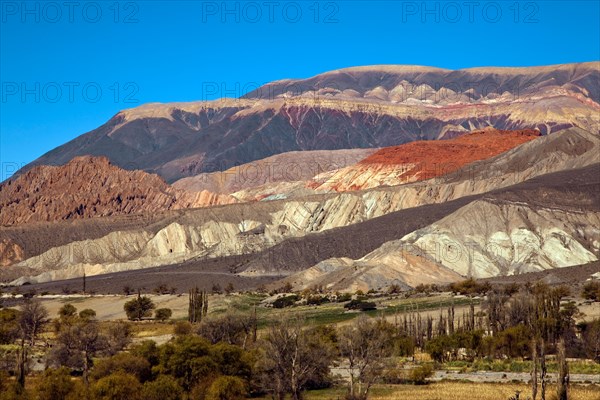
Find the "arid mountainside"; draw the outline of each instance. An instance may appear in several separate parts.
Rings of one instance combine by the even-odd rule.
[[[352,68],[325,73],[309,79],[280,81],[266,85],[242,98],[190,103],[148,104],[118,113],[105,124],[47,153],[22,169],[21,173],[37,165],[61,165],[80,155],[106,156],[111,162],[126,169],[139,169],[158,174],[168,182],[205,172],[216,172],[281,153],[296,151],[387,147],[419,140],[435,140],[489,127],[500,129],[537,129],[545,135],[574,125],[595,133],[599,130],[600,95],[597,83],[600,76],[600,63],[592,62],[535,68],[480,68],[455,71],[413,66],[381,66]]]
[[[393,186],[432,178],[438,176],[453,173],[462,167],[473,162],[493,157],[517,146],[539,137],[540,133],[535,130],[511,131],[501,131],[490,129],[463,135],[454,139],[435,141],[418,141],[396,146],[381,149],[361,161],[356,165],[346,167],[317,177],[311,186],[317,190],[325,190],[346,191],[372,188],[384,185]],[[323,184],[318,184],[319,180],[324,180]]]
[[[385,185],[391,186],[425,179],[452,172],[475,160],[486,159],[540,136],[539,131],[498,131],[489,129],[448,140],[434,141],[421,141],[390,148],[295,152],[281,154],[219,172],[202,174],[179,180],[171,186],[163,181],[159,176],[141,171],[127,171],[113,165],[104,157],[81,156],[75,158],[65,165],[56,167],[38,166],[24,174],[0,184],[0,225],[16,225],[33,222],[62,220],[212,206],[237,202],[281,199],[307,196],[311,194],[365,189]]]
[[[598,178],[600,159],[600,62],[525,68],[475,68],[456,71],[416,66],[373,66],[335,70],[307,79],[274,81],[240,98],[186,103],[153,103],[121,111],[103,125],[43,155],[0,185],[0,281],[19,285],[107,274],[134,276],[151,273],[150,268],[194,274],[235,277],[245,287],[282,277],[299,289],[316,284],[335,290],[382,288],[394,283],[405,289],[422,283],[449,282],[467,276],[490,277],[559,268],[598,260],[600,248]]]
[[[106,157],[76,157],[64,166],[38,166],[21,175],[0,184],[0,225],[13,225],[31,222],[51,221],[137,213],[205,206],[234,202],[233,198],[204,191],[196,193],[190,193],[172,188],[158,176],[141,171],[127,171],[112,165]]]
[[[173,187],[190,191],[198,191],[207,190],[211,192],[222,194],[230,194],[244,190],[262,186],[267,187],[275,187],[279,184],[302,182],[307,181],[322,173],[343,168],[349,165],[353,165],[374,153],[378,149],[347,149],[345,150],[330,150],[298,151],[279,154],[222,171],[200,174],[190,177],[181,179],[173,183]]]
[[[455,199],[481,194],[549,173],[588,166],[598,162],[598,136],[576,128],[572,128],[534,140],[492,158],[470,164],[467,170],[428,180],[394,187],[384,187],[362,191],[316,195],[285,200],[228,205],[203,209],[171,211],[150,216],[120,218],[112,217],[77,221],[77,224],[64,222],[41,226],[33,224],[0,229],[1,237],[23,248],[26,259],[3,269],[2,276],[4,280],[29,275],[37,278],[25,278],[19,281],[44,281],[81,276],[84,270],[89,275],[184,263],[194,259],[205,260],[231,255],[246,254],[249,258],[240,268],[253,275],[293,272],[310,266],[301,261],[302,253],[293,256],[275,257],[278,246],[285,246],[285,241],[306,238],[331,230],[367,222],[377,217],[423,205],[436,203],[440,204]],[[435,220],[423,219],[421,224],[415,223],[410,231],[398,232],[398,236],[387,237],[387,241],[400,239],[409,233],[428,226],[445,216],[441,214]],[[66,238],[51,232],[69,231]],[[360,257],[376,248],[368,248],[364,254],[351,253]],[[324,258],[311,260],[317,262],[327,258],[328,254],[323,254]],[[346,246],[359,247],[350,241]],[[328,256],[345,256],[340,253]]]
[[[384,243],[381,247],[358,259],[333,258],[322,261],[312,267],[294,274],[273,285],[278,287],[288,282],[297,290],[320,286],[327,290],[344,291],[383,289],[394,284],[404,287],[430,283],[440,284],[460,280],[466,277],[485,278],[548,270],[588,263],[600,259],[600,163],[583,169],[546,175],[509,188],[489,193],[473,201],[432,224],[409,234],[400,239]],[[513,202],[510,198],[527,198],[536,193],[538,201],[530,206],[523,202]]]

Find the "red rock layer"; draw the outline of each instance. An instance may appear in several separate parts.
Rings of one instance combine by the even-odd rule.
[[[75,158],[64,166],[38,166],[23,174],[0,185],[0,225],[13,225],[31,222],[64,220],[144,212],[153,212],[172,209],[199,207],[227,203],[235,200],[229,196],[215,195],[207,192],[201,193],[192,193],[172,188],[158,176],[141,171],[128,171],[112,165],[106,157],[83,156]]]
[[[416,166],[408,172],[419,176],[417,180],[423,180],[455,171],[467,164],[480,160],[488,159],[541,136],[540,132],[536,130],[521,130],[509,131],[489,129],[470,133],[453,139],[434,141],[418,141],[396,146],[384,148],[359,162],[358,165],[371,165],[375,164],[389,166],[407,164],[413,164]]]

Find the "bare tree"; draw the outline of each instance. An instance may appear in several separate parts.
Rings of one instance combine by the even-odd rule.
[[[93,319],[78,318],[76,323],[64,327],[58,335],[56,344],[49,355],[49,363],[58,366],[67,366],[71,368],[77,368],[83,370],[83,378],[85,385],[89,384],[89,372],[92,366],[94,356],[101,352],[108,351],[110,354],[111,344],[107,335],[102,334],[97,321]]]
[[[256,321],[255,314],[242,314],[229,312],[222,316],[205,318],[201,322],[198,328],[198,334],[206,338],[213,344],[223,342],[234,345],[238,345],[245,348],[249,338],[254,338],[254,334],[256,327]]]
[[[538,347],[537,338],[533,338],[531,346],[532,352],[532,363],[531,378],[532,396],[532,400],[536,400],[538,389],[538,362],[539,364],[538,356],[538,352],[537,345]]]
[[[362,400],[367,399],[370,388],[374,384],[376,379],[380,376],[385,365],[385,360],[391,353],[391,347],[385,333],[380,330],[376,322],[362,316],[356,320],[352,326],[343,327],[340,333],[339,344],[340,353],[343,359],[347,362],[350,378],[348,399],[353,400]]]
[[[558,366],[557,396],[557,400],[568,400],[569,376],[569,371],[568,364],[566,360],[566,355],[565,340],[561,337],[558,344],[558,352],[557,356]]]
[[[297,319],[285,319],[278,324],[271,327],[265,340],[264,347],[265,354],[263,370],[266,377],[265,382],[274,393],[277,399],[284,400],[286,393],[290,393],[292,400],[301,400],[303,391],[308,382],[318,376],[329,373],[329,367],[335,355],[331,345],[315,330],[303,329],[304,321]]]
[[[49,314],[47,309],[39,301],[33,300],[29,300],[24,303],[20,314],[19,325],[23,340],[27,340],[31,346],[34,346],[37,337],[49,320],[48,318]]]

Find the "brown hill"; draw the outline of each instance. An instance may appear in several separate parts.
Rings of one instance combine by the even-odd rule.
[[[195,207],[234,202],[232,198],[207,192],[190,193],[172,188],[159,176],[141,171],[127,171],[113,165],[104,157],[83,156],[75,158],[64,166],[38,166],[15,178],[8,180],[0,185],[0,225],[12,225],[32,222],[64,220],[175,209]]]

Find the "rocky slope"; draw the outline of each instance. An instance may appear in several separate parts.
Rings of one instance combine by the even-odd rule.
[[[210,102],[151,104],[120,112],[103,125],[49,152],[22,169],[21,173],[36,165],[61,165],[80,155],[103,155],[124,169],[139,169],[157,173],[168,182],[205,172],[223,171],[235,166],[289,151],[321,150],[386,147],[418,140],[432,140],[451,137],[467,132],[492,126],[498,129],[537,129],[545,135],[574,125],[596,133],[599,129],[599,92],[597,83],[600,76],[600,63],[595,62],[536,68],[483,68],[454,71],[417,67],[395,66],[356,68],[325,73],[310,79],[279,81],[264,87],[240,99],[226,99]]]
[[[214,193],[229,194],[259,187],[273,187],[272,193],[282,193],[277,188],[277,184],[301,182],[307,181],[322,173],[343,168],[358,162],[375,152],[378,149],[345,149],[343,150],[321,150],[283,153],[221,171],[209,173],[204,173],[181,179],[173,183],[173,187],[189,191],[201,191],[206,190]]]
[[[535,130],[511,131],[500,131],[491,129],[466,134],[454,139],[435,141],[419,141],[397,146],[381,149],[354,165],[339,169],[328,174],[322,174],[310,185],[317,190],[325,190],[344,191],[366,189],[384,185],[391,186],[428,179],[438,176],[453,173],[466,165],[476,161],[493,157],[517,146],[539,137],[540,133]]]
[[[414,287],[419,284],[442,284],[463,279],[467,277],[482,278],[512,275],[567,267],[597,261],[600,254],[600,163],[587,168],[544,176],[507,189],[490,193],[468,204],[431,225],[415,231],[398,240],[390,241],[363,257],[355,260],[347,258],[334,258],[323,261],[310,268],[289,276],[277,284],[290,283],[297,291],[317,285],[329,290],[383,289],[393,284],[403,287]],[[530,205],[524,201],[514,202],[512,198],[525,199],[537,194],[537,201]]]
[[[34,280],[48,280],[78,276],[85,270],[88,275],[179,263],[196,258],[210,258],[238,254],[249,254],[273,248],[284,241],[367,221],[377,217],[426,204],[441,203],[512,185],[534,177],[552,172],[589,166],[598,162],[598,136],[579,129],[573,128],[529,142],[490,159],[469,164],[468,168],[446,176],[391,188],[380,188],[363,191],[321,195],[288,200],[232,205],[193,210],[182,210],[149,217],[148,221],[131,224],[122,219],[106,223],[103,218],[83,221],[76,226],[79,233],[72,232],[65,239],[52,234],[64,228],[63,223],[45,227],[0,228],[0,235],[23,248],[27,259],[4,269],[1,276],[4,280],[23,275],[37,276]],[[266,258],[246,267],[250,274],[268,274],[296,263],[293,257],[270,259]],[[108,227],[100,229],[95,227],[105,223]]]
[[[230,203],[236,201],[232,197],[204,191],[196,193],[190,193],[172,188],[156,175],[140,171],[127,171],[113,165],[104,157],[93,157],[85,156],[73,158],[67,165],[55,167],[43,166],[36,167],[26,173],[6,181],[0,185],[0,225],[12,225],[43,221],[53,221],[145,212],[206,206]]]

